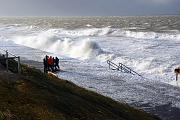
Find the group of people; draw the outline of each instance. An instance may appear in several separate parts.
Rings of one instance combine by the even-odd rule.
[[[47,73],[48,71],[55,72],[60,70],[59,64],[59,60],[58,57],[47,56],[47,54],[43,60],[44,68],[44,72]]]

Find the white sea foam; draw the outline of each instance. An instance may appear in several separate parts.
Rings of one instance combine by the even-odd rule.
[[[82,29],[70,30],[60,29],[55,31],[59,31],[57,32],[61,35],[78,36],[102,36],[110,34],[110,33],[114,30],[108,27],[104,28],[90,28]]]
[[[129,37],[143,39],[158,39],[173,40],[171,39],[175,40],[179,40],[180,38],[180,33],[176,31],[177,32],[164,33],[148,32],[138,32],[132,31],[125,29],[118,29],[107,27],[103,28],[94,28],[78,29],[74,30],[58,29],[54,29],[50,30],[60,35],[74,36],[78,37],[83,36],[110,36],[119,37],[117,36],[125,37]]]
[[[178,58],[178,48],[177,43],[180,37],[180,34],[176,32],[165,33],[145,32],[135,32],[127,30],[111,28],[110,27],[100,28],[91,28],[81,29],[69,30],[62,28],[58,29],[40,30],[36,30],[36,27],[31,26],[29,27],[15,26],[12,30],[10,25],[10,29],[5,29],[0,32],[3,33],[8,33],[9,38],[5,38],[5,40],[10,39],[15,43],[38,49],[49,52],[70,57],[75,58],[82,60],[88,59],[92,59],[104,62],[109,59],[114,61],[116,63],[120,62],[128,66],[134,70],[144,74],[154,75],[158,75],[162,76],[165,74],[170,74],[170,77],[172,77],[172,69],[178,65],[179,65]],[[15,33],[20,32],[20,33],[27,28],[27,32],[20,35]],[[16,29],[14,33],[13,29]]]
[[[137,32],[126,30],[116,29],[118,30],[113,30],[115,31],[111,34],[115,36],[129,37],[143,39],[157,39],[172,40],[179,40],[180,38],[180,36],[179,38],[180,34],[179,32],[177,33],[178,32],[172,33],[164,33],[148,32]]]
[[[85,25],[88,27],[92,27],[93,26],[89,24]]]
[[[180,33],[176,31],[176,32],[165,33],[147,32],[138,32],[132,31],[125,29],[118,29],[107,27],[103,27],[105,28],[89,28],[81,29],[69,30],[61,28],[62,29],[52,29],[45,31],[41,33],[40,34],[40,35],[44,33],[44,34],[48,33],[47,34],[51,35],[53,34],[57,36],[65,36],[74,37],[91,36],[102,36],[119,37],[128,37],[142,39],[156,39],[173,40],[180,40]],[[24,27],[20,26],[15,26],[11,25],[9,26],[2,26],[0,29],[1,32],[5,31],[12,32],[12,31],[16,32],[21,31],[21,32],[26,31],[30,32],[31,31],[40,29],[38,27],[32,26],[28,26]],[[47,36],[46,34],[45,38]]]
[[[13,41],[18,44],[24,45],[30,47],[39,49],[50,52],[68,56],[70,57],[84,59],[92,58],[94,57],[95,59],[97,55],[103,54],[103,51],[100,47],[95,41],[88,39],[89,38],[79,40],[75,40],[72,38],[64,37],[60,37],[59,32],[55,30],[47,30],[49,31],[44,31],[38,34],[34,34],[29,36],[17,36],[13,38]]]
[[[123,55],[122,57],[118,57],[113,60],[113,62],[117,63],[118,64],[119,62],[124,64],[130,67],[136,71],[140,72],[141,73],[152,74],[157,75],[157,74],[159,75],[164,73],[163,69],[164,71],[166,68],[165,69],[163,65],[163,62],[161,66],[157,65],[155,61],[155,58],[151,57],[145,58],[138,58],[134,59],[126,57],[124,59]]]
[[[60,67],[66,72],[61,72],[57,75],[61,78],[69,80],[80,86],[97,91],[102,94],[113,98],[114,99],[127,102],[132,104],[135,103],[139,105],[149,104],[152,108],[166,104],[172,103],[172,106],[179,108],[179,88],[173,86],[179,86],[179,82],[174,81],[175,77],[174,68],[180,65],[180,61],[179,50],[180,50],[179,41],[180,36],[178,32],[163,33],[147,32],[134,32],[127,29],[116,29],[108,27],[104,28],[92,28],[69,30],[63,28],[59,29],[40,30],[33,26],[27,27],[8,26],[6,29],[0,28],[0,45],[4,48],[8,48],[16,54],[29,59],[34,60],[42,61],[43,58],[47,53],[37,50],[38,49],[53,53],[60,57]],[[124,64],[143,76],[143,78],[118,71],[109,70],[106,61],[109,59],[118,64],[120,62]],[[14,47],[14,43],[23,45],[37,49],[34,50],[19,45]],[[13,44],[5,43],[10,40],[13,41]],[[162,84],[160,81],[167,82]],[[165,84],[167,83],[172,84],[170,85]],[[5,46],[9,44],[9,47]]]

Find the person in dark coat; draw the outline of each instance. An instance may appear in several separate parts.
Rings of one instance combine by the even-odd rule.
[[[47,54],[43,60],[44,68],[44,73],[47,73],[48,69],[49,71],[48,62],[48,57]]]
[[[60,69],[59,64],[59,60],[57,56],[55,59],[55,69],[58,70]]]
[[[56,70],[56,64],[54,56],[53,58],[53,68],[55,72]]]

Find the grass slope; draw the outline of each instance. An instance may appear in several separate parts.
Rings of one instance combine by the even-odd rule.
[[[35,119],[50,120],[156,120],[159,119],[146,113],[128,106],[127,104],[117,102],[107,97],[105,97],[96,93],[77,86],[69,81],[63,80],[53,76],[49,76],[36,69],[27,67],[28,66],[22,66],[22,75],[14,74],[0,71],[0,119],[13,119],[18,120],[22,119],[27,120]]]

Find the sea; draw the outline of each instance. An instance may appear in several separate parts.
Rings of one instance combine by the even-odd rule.
[[[7,50],[14,54],[19,56],[23,59],[41,62],[46,55],[56,56],[60,58],[60,65],[61,71],[57,73],[58,77],[71,81],[80,86],[109,97],[113,99],[130,105],[156,115],[164,120],[180,120],[180,76],[178,81],[176,81],[176,76],[174,72],[174,69],[180,66],[180,16],[129,16],[89,17],[61,17],[56,16],[52,17],[0,17],[0,48]],[[110,69],[107,60],[108,60],[118,65],[121,63],[137,73],[141,75],[141,76]]]

